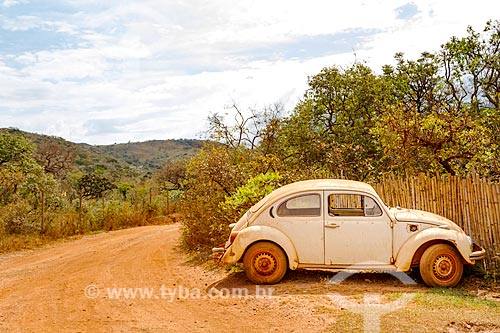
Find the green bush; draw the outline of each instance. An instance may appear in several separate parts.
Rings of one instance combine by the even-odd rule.
[[[221,209],[220,204],[225,201],[227,196],[230,196],[236,192],[237,188],[246,183],[247,179],[251,177],[250,159],[247,151],[243,148],[229,149],[223,146],[205,146],[189,163],[186,168],[186,181],[184,185],[184,194],[180,210],[185,217],[183,221],[182,232],[182,241],[189,249],[208,249],[225,241],[229,232],[228,221],[232,216],[228,217],[225,212]]]
[[[251,179],[244,185],[238,188],[233,196],[228,196],[224,202],[220,204],[221,209],[226,213],[225,216],[230,220],[236,222],[247,210],[272,191],[280,186],[280,180],[283,178],[276,172],[270,172],[265,174],[261,174]]]
[[[36,223],[39,221],[39,217],[36,211],[34,211],[28,201],[18,197],[9,204],[3,207],[0,211],[0,223],[5,233],[12,234],[26,234],[31,233],[39,229]]]

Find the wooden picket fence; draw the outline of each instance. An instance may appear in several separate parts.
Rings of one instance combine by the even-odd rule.
[[[420,174],[416,176],[396,177],[392,175],[387,175],[378,183],[372,185],[387,205],[394,207],[398,206],[408,208],[424,210],[444,216],[461,226],[473,239],[477,243],[484,247],[487,252],[487,257],[479,263],[488,274],[496,275],[500,273],[500,184],[474,176],[464,178],[447,175]]]

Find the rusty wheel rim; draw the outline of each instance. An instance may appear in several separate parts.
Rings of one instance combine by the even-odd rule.
[[[450,280],[454,275],[455,271],[455,267],[456,265],[455,260],[451,257],[446,255],[442,255],[438,257],[437,257],[435,261],[433,266],[433,270],[434,274],[439,280],[444,281]]]
[[[276,271],[277,267],[277,261],[275,257],[270,253],[266,252],[262,252],[255,256],[253,263],[253,266],[257,273],[261,275],[267,276],[271,275]]]

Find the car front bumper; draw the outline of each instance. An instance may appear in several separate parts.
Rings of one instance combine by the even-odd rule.
[[[472,251],[469,257],[470,260],[473,261],[484,259],[486,256],[486,250],[482,247],[474,243]]]
[[[225,246],[226,245],[222,244],[217,247],[212,248],[212,257],[214,261],[219,262],[223,256],[225,252]]]

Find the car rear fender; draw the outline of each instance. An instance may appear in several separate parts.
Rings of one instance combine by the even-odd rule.
[[[461,233],[454,230],[435,228],[429,228],[418,233],[407,239],[405,243],[402,246],[397,254],[395,265],[398,271],[407,271],[410,269],[414,256],[421,247],[425,247],[426,244],[449,243],[453,245],[461,255],[465,263],[472,263],[469,258],[470,256],[471,250],[469,241],[465,233]]]
[[[247,248],[258,241],[267,241],[275,243],[283,249],[287,256],[290,269],[295,270],[298,266],[298,257],[295,248],[289,238],[282,232],[274,228],[267,226],[250,226],[240,231],[234,241],[228,249],[221,260],[222,263],[227,264],[235,263],[241,260]]]

